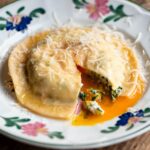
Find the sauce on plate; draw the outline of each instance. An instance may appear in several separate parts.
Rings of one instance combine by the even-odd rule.
[[[122,114],[128,110],[128,108],[133,107],[139,100],[142,96],[143,91],[144,87],[144,85],[143,81],[139,79],[141,84],[140,83],[142,91],[137,90],[136,92],[131,98],[120,96],[113,102],[109,97],[105,96],[99,103],[102,108],[105,112],[104,115],[89,115],[85,117],[85,114],[82,110],[79,115],[75,115],[73,118],[72,123],[72,125],[92,125],[106,121],[113,119],[113,118],[118,116]],[[89,88],[97,88],[98,85],[94,84],[96,83],[86,75],[82,74],[82,80],[83,86],[81,91],[84,91]]]

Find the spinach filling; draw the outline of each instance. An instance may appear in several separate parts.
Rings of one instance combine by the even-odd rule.
[[[92,76],[93,80],[95,80],[98,84],[102,85],[105,95],[111,96],[109,97],[113,100],[114,100],[119,96],[122,90],[122,87],[119,86],[118,88],[114,90],[113,88],[112,90],[112,87],[110,83],[106,77],[105,79],[105,77],[95,73],[96,72],[90,71],[88,73],[91,78]]]
[[[111,99],[114,100],[118,97],[122,90],[122,87],[119,86],[116,90],[111,90],[110,96],[111,94]]]
[[[83,101],[85,101],[85,100],[87,96],[88,95],[84,92],[80,92],[79,94],[79,98]]]

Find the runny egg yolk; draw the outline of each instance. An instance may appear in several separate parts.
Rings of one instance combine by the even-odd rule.
[[[102,122],[110,120],[122,114],[128,110],[128,108],[129,108],[135,105],[139,100],[142,96],[142,92],[144,88],[144,84],[142,80],[139,78],[140,85],[142,90],[140,91],[137,90],[135,94],[131,97],[120,96],[113,102],[109,97],[105,96],[99,103],[102,108],[105,112],[104,115],[90,115],[86,117],[85,118],[85,114],[82,110],[79,115],[75,115],[72,120],[72,125],[94,125],[98,123],[102,123]],[[82,80],[83,86],[81,91],[85,91],[89,88],[97,88],[97,86],[93,80],[92,80],[87,76],[82,74]]]

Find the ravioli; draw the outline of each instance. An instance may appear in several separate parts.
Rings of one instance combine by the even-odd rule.
[[[35,94],[39,95],[44,99],[48,99],[47,101],[52,101],[54,100],[50,98],[55,98],[55,101],[62,102],[70,103],[75,102],[78,96],[80,90],[81,84],[81,77],[80,73],[77,69],[70,52],[64,49],[53,49],[46,44],[45,45],[39,46],[38,49],[34,49],[31,53],[28,59],[27,66],[27,72],[28,80]],[[38,87],[43,87],[41,88]]]
[[[63,119],[67,119],[71,117],[74,111],[77,102],[77,98],[80,90],[81,84],[81,76],[72,58],[72,55],[62,49],[61,50],[57,50],[57,54],[53,57],[54,49],[49,49],[49,45],[41,45],[41,48],[36,48],[39,42],[45,39],[49,32],[42,32],[44,33],[39,33],[32,37],[26,39],[14,48],[14,49],[10,55],[9,60],[9,70],[11,78],[12,78],[16,94],[18,101],[24,106],[37,113],[45,116],[58,118]],[[40,58],[45,55],[47,57]],[[65,55],[65,60],[64,58]]]
[[[132,96],[132,95],[136,89],[137,84],[138,86],[138,81],[140,77],[139,70],[139,66],[137,58],[135,54],[131,48],[130,48],[128,43],[124,41],[120,34],[116,33],[112,33],[101,30],[95,28],[88,32],[82,36],[80,38],[81,43],[76,46],[73,47],[73,53],[74,59],[77,65],[83,68],[86,72],[88,74],[92,77],[98,82],[102,83],[104,86],[106,92],[109,93],[112,99],[116,99],[119,95],[124,96],[128,96],[128,97]]]
[[[48,117],[52,117],[62,119],[67,119],[71,118],[76,106],[82,85],[81,80],[81,73],[78,69],[78,66],[82,68],[85,74],[87,74],[97,82],[104,87],[105,95],[109,95],[114,100],[119,96],[132,97],[140,86],[137,85],[141,84],[140,67],[136,54],[133,51],[128,42],[126,42],[120,33],[113,32],[112,30],[106,30],[102,28],[92,27],[74,27],[70,28],[64,27],[65,28],[51,29],[51,30],[35,34],[35,36],[28,37],[14,48],[9,57],[9,61],[8,63],[10,75],[13,81],[16,95],[19,102],[24,106],[37,113]]]

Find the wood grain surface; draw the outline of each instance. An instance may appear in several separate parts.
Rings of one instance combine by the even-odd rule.
[[[96,150],[150,150],[150,132],[149,132],[147,133],[146,133],[138,137],[128,141],[118,144],[108,147],[104,148],[100,148]],[[18,142],[10,139],[2,135],[0,135],[0,150],[45,150],[44,148],[40,148],[24,144]],[[53,149],[48,149],[51,150]]]
[[[15,2],[17,0],[0,0],[0,8],[8,4]]]

